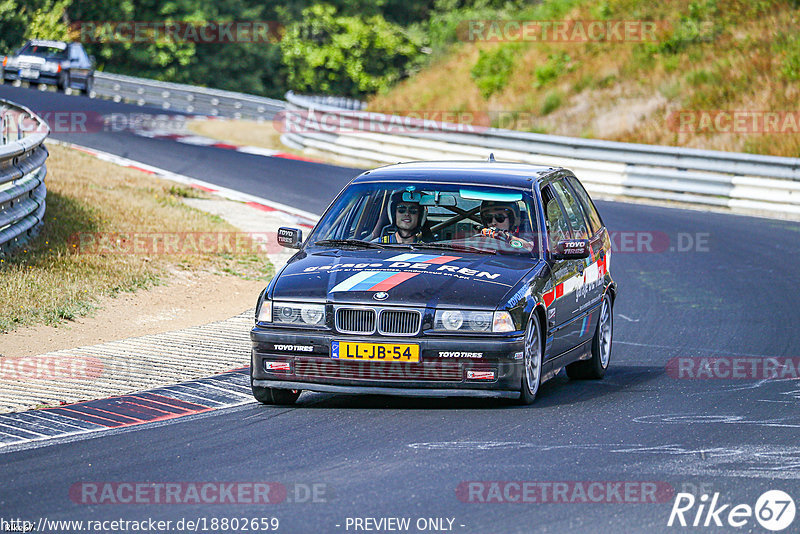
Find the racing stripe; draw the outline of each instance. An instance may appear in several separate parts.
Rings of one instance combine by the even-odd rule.
[[[360,284],[366,283],[366,286],[360,290],[365,290],[379,282],[397,273],[395,272],[367,271],[363,271],[349,277],[332,288],[330,292],[358,290],[360,289],[354,289]]]
[[[398,261],[420,263],[441,264],[460,259],[460,257],[441,255],[430,255],[406,253],[389,258],[385,261]]]
[[[403,272],[399,272],[369,288],[368,291],[388,291],[401,283],[421,273]]]

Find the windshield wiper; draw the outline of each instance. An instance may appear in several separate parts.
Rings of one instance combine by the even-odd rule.
[[[469,245],[445,243],[415,243],[410,245],[411,248],[430,249],[441,249],[484,254],[498,254],[497,250],[489,250],[471,246]]]
[[[324,240],[319,240],[314,243],[315,245],[326,246],[351,246],[363,248],[378,249],[382,249],[387,248],[383,245],[378,243],[369,242],[355,239],[322,239]]]

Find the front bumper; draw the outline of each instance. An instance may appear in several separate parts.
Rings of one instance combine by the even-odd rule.
[[[252,350],[251,375],[254,386],[326,392],[435,397],[464,396],[519,398],[523,367],[522,353],[524,344],[522,336],[505,337],[427,336],[405,338],[373,336],[359,337],[318,331],[302,332],[263,328],[256,326],[251,331]],[[331,358],[331,343],[335,341],[360,341],[372,343],[414,343],[420,346],[420,363],[412,363],[338,360]],[[265,363],[284,362],[290,368],[286,370],[266,370]]]
[[[18,80],[32,84],[37,84],[58,85],[60,81],[60,74],[56,73],[52,74],[43,72],[40,72],[39,76],[35,78],[22,77],[19,73],[19,69],[14,69],[10,70],[6,69],[0,72],[4,80],[9,81],[14,81]]]

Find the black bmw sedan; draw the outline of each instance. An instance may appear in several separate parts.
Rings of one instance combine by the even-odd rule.
[[[610,275],[611,245],[609,235],[590,197],[572,172],[567,169],[494,162],[424,162],[393,165],[364,172],[343,189],[304,241],[299,229],[280,228],[278,242],[298,251],[260,294],[252,336],[251,386],[256,399],[267,404],[293,404],[302,391],[421,396],[471,396],[511,398],[527,404],[534,400],[541,384],[565,368],[569,378],[602,378],[610,363],[613,326],[612,311],[618,288]]]

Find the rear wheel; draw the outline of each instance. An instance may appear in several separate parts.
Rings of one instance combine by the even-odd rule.
[[[84,96],[88,96],[87,97],[91,96],[91,93],[93,89],[94,79],[93,75],[86,78],[85,86],[84,91]]]
[[[518,402],[525,405],[530,404],[535,400],[541,383],[542,356],[541,333],[541,328],[539,322],[538,316],[534,311],[530,317],[525,333],[524,344],[523,377],[522,375],[521,394]]]
[[[251,387],[253,395],[260,403],[270,405],[291,405],[295,403],[301,394],[301,390],[288,390],[264,387],[253,385],[251,382]]]
[[[566,366],[567,376],[572,379],[599,379],[603,377],[609,365],[611,353],[613,332],[613,308],[611,296],[607,293],[603,298],[598,325],[592,343],[592,355],[591,359],[576,362]]]

